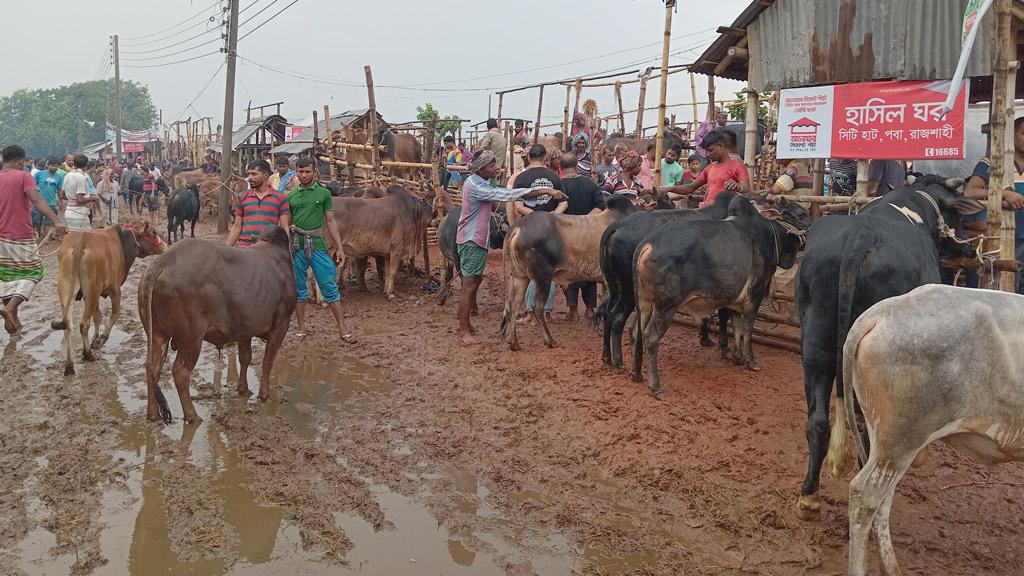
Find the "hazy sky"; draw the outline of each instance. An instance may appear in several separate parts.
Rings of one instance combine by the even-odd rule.
[[[665,5],[659,0],[543,0],[443,2],[439,0],[352,1],[346,0],[300,0],[240,42],[235,109],[235,125],[244,120],[244,106],[284,100],[283,115],[295,121],[305,120],[327,103],[333,112],[367,107],[363,65],[372,65],[378,109],[392,123],[414,119],[417,106],[429,101],[443,114],[458,114],[475,122],[488,117],[488,95],[498,89],[607,71],[659,65]],[[146,83],[165,120],[212,115],[216,124],[223,118],[224,74],[218,24],[224,0],[102,0],[95,2],[36,0],[30,6],[37,16],[58,15],[62,25],[50,33],[36,25],[10,26],[0,38],[0,46],[6,53],[23,54],[22,65],[10,66],[0,78],[0,96],[17,89],[51,87],[113,75],[104,61],[111,34],[122,37],[122,77]],[[731,24],[749,0],[682,1],[674,16],[671,63],[688,64],[716,37],[715,27]],[[241,0],[241,37],[290,4],[293,0]],[[536,118],[537,89],[506,95],[503,116]],[[547,87],[543,109],[544,123],[560,121],[565,100],[564,87]],[[670,77],[668,103],[690,102],[689,76],[683,72]],[[584,89],[584,98],[595,98],[603,115],[616,111],[612,88]],[[636,108],[639,90],[635,84],[623,88],[624,108]],[[718,80],[718,99],[742,88],[740,83]],[[706,101],[706,76],[697,75],[698,98]],[[646,105],[657,104],[658,83],[650,83]],[[690,107],[670,108],[680,119],[693,117]],[[163,65],[209,52],[217,52],[186,63]],[[645,112],[645,125],[654,125],[657,111]],[[496,114],[497,96],[492,97],[492,114]],[[635,125],[635,116],[629,116],[627,126]],[[170,31],[159,32],[193,17]],[[145,69],[128,66],[161,65]]]

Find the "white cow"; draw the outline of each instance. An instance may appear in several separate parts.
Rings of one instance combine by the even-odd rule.
[[[904,295],[883,300],[865,311],[851,327],[844,349],[844,377],[861,403],[870,442],[869,457],[858,434],[854,434],[864,466],[851,482],[849,504],[849,575],[864,576],[869,528],[873,527],[886,574],[900,574],[889,531],[890,509],[896,486],[920,451],[939,438],[987,464],[1024,460],[1024,328],[1024,296],[999,292],[927,284]],[[845,434],[854,417],[854,394],[846,394],[846,410],[838,412],[836,433]],[[841,466],[845,450],[836,449],[828,457]]]

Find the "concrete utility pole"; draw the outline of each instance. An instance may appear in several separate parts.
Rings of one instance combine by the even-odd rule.
[[[233,170],[233,112],[235,85],[236,53],[238,34],[238,22],[239,0],[230,0],[228,43],[226,51],[226,80],[222,146],[221,171],[222,186],[220,192],[218,218],[218,233],[224,233],[228,231],[229,214],[231,199],[231,191],[228,186]]]
[[[116,157],[119,162],[123,162],[123,149],[122,136],[123,114],[123,97],[119,66],[119,48],[118,35],[114,35],[112,39],[112,48],[114,61],[115,81],[116,103],[116,116],[115,149]]]

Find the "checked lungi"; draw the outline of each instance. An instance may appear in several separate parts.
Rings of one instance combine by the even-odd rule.
[[[13,296],[19,296],[27,301],[36,285],[43,277],[43,268],[35,238],[13,240],[0,237],[0,299],[5,300]]]

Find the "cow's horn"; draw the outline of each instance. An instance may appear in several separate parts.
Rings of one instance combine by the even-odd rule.
[[[946,187],[954,190],[960,188],[964,184],[965,180],[962,178],[947,178],[945,182]]]

